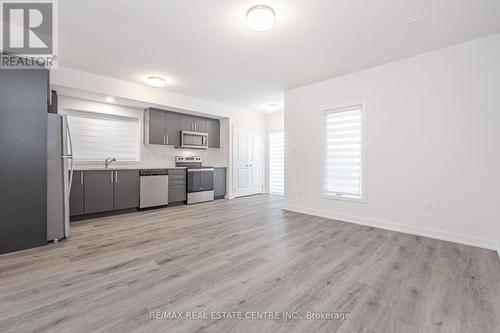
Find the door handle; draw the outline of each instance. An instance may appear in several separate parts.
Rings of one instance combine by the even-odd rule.
[[[168,146],[169,142],[169,137],[170,136],[166,135],[166,143]]]
[[[82,171],[80,174],[80,182],[82,186],[84,183],[84,174]]]
[[[118,183],[118,171],[115,171],[115,183]]]
[[[164,139],[163,142],[164,146],[166,143],[166,137],[164,134],[163,139]]]
[[[111,178],[111,183],[113,183],[113,179],[114,175],[113,176],[113,171],[110,172]]]

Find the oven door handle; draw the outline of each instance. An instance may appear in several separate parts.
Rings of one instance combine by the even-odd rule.
[[[205,168],[201,169],[187,169],[187,172],[199,172],[214,171],[214,168]]]

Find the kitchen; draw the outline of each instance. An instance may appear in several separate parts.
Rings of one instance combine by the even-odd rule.
[[[9,83],[3,89],[2,101],[13,117],[28,112],[35,112],[34,122],[18,122],[13,119],[2,123],[2,142],[12,142],[12,147],[5,145],[3,153],[2,180],[5,190],[11,194],[3,200],[6,207],[15,207],[21,200],[33,208],[24,212],[3,210],[3,220],[12,222],[2,224],[1,252],[5,253],[44,245],[48,242],[59,242],[71,237],[71,222],[147,209],[163,209],[174,206],[221,199],[229,199],[237,196],[231,184],[231,157],[237,148],[230,143],[242,122],[250,120],[259,125],[258,118],[225,111],[225,106],[206,102],[200,106],[211,113],[192,111],[191,107],[201,107],[197,105],[176,102],[176,106],[168,106],[164,102],[114,91],[113,96],[81,89],[73,83],[83,83],[72,73],[73,82],[62,84],[65,69],[51,70],[40,69],[28,71],[9,71],[2,75],[2,83]],[[17,169],[25,175],[11,183],[7,171]],[[262,193],[264,184],[260,183],[254,193]],[[15,145],[16,140],[27,142],[24,146]],[[26,90],[28,80],[35,86]],[[102,77],[94,77],[93,81],[98,82]],[[122,87],[124,91],[130,91],[130,87]],[[261,145],[258,153],[263,154]],[[108,87],[114,86],[106,81]],[[264,177],[258,174],[261,181]]]
[[[227,158],[221,150],[226,151],[228,146],[227,119],[210,118],[186,113],[186,110],[149,108],[142,109],[121,105],[115,99],[105,98],[104,103],[65,96],[59,96],[57,109],[67,128],[67,154],[71,154],[74,160],[67,164],[71,182],[69,200],[69,220],[76,221],[106,215],[124,213],[144,209],[158,208],[182,204],[190,204],[226,198],[227,189]],[[100,149],[92,144],[98,140]],[[122,152],[113,155],[110,151]],[[119,100],[125,105],[127,100]],[[50,193],[49,198],[57,197]]]

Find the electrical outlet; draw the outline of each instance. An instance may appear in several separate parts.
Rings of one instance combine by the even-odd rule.
[[[433,203],[431,202],[425,202],[424,205],[424,211],[432,211],[433,209]]]

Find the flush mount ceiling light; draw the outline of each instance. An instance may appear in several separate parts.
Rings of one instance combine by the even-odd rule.
[[[166,85],[166,81],[162,77],[156,76],[148,76],[146,80],[149,85],[155,87],[163,87]]]
[[[105,98],[106,102],[111,103],[113,103],[115,100],[113,97],[109,96]]]
[[[266,108],[270,111],[276,111],[281,110],[282,106],[281,105],[276,103],[274,103],[266,105]]]
[[[246,18],[247,20],[247,26],[252,30],[258,32],[262,32],[270,30],[274,26],[275,20],[275,12],[271,7],[263,5],[259,5],[252,7],[248,10]]]

